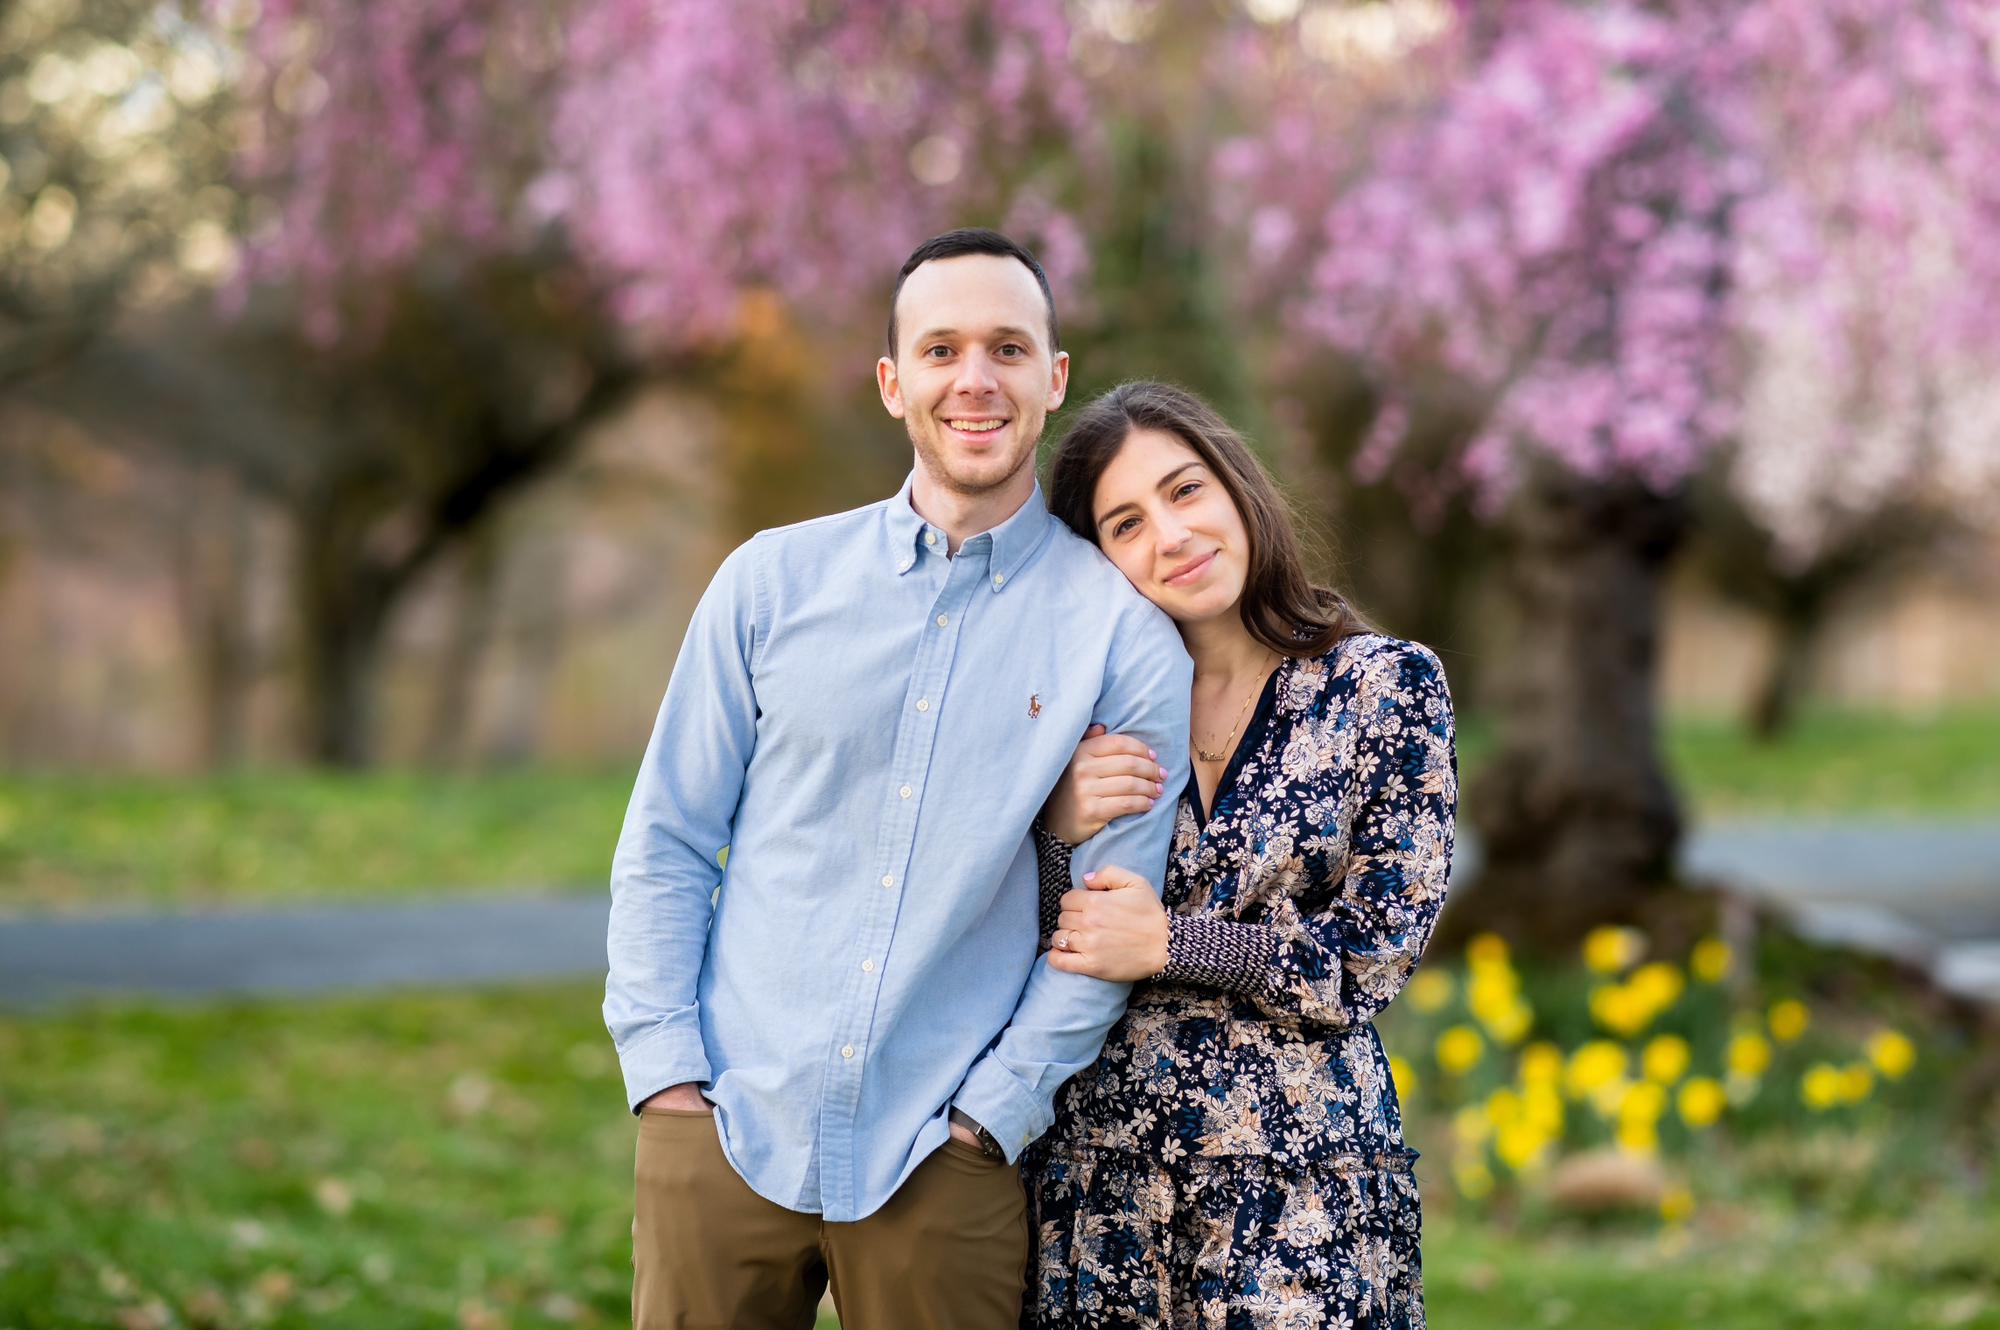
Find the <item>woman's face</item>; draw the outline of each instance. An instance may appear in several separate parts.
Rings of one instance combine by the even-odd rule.
[[[1248,537],[1240,512],[1219,478],[1193,449],[1175,435],[1138,427],[1130,432],[1097,482],[1092,509],[1096,539],[1101,549],[1140,592],[1180,624],[1200,622],[1235,611],[1247,580],[1250,560]]]

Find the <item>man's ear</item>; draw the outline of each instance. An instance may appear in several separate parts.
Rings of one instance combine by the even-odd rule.
[[[891,416],[897,419],[904,418],[905,410],[894,360],[887,356],[879,358],[876,369],[878,389],[884,407]]]
[[[1070,357],[1068,352],[1057,352],[1052,359],[1052,370],[1050,391],[1047,399],[1046,410],[1053,411],[1061,407],[1066,397],[1070,365]]]

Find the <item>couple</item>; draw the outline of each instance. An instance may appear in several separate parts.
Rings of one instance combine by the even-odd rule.
[[[756,536],[727,557],[694,613],[638,777],[614,859],[606,1013],[638,1124],[633,1318],[640,1327],[809,1328],[828,1283],[847,1330],[1040,1327],[1421,1327],[1417,1194],[1386,1058],[1370,1022],[1409,978],[1443,902],[1456,791],[1452,712],[1439,662],[1424,647],[1367,631],[1339,597],[1309,584],[1285,505],[1242,441],[1198,398],[1162,384],[1127,384],[1083,408],[1059,442],[1046,506],[1033,466],[1045,414],[1062,405],[1068,374],[1047,279],[1030,252],[995,232],[963,229],[926,241],[900,271],[877,386],[914,445],[915,471],[894,499]]]

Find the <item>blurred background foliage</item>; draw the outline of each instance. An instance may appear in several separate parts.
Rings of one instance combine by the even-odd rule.
[[[1689,828],[1741,819],[1992,818],[2000,797],[2000,175],[2000,9],[1988,1],[1435,0],[744,0],[439,0],[359,7],[322,0],[13,0],[0,27],[0,910],[72,910],[523,885],[600,889],[621,805],[687,615],[716,562],[753,530],[879,499],[910,464],[869,383],[895,265],[923,237],[957,223],[1000,225],[1038,248],[1056,284],[1077,402],[1126,377],[1172,378],[1209,395],[1256,443],[1321,538],[1320,567],[1386,628],[1439,649],[1461,710],[1465,817],[1483,869],[1456,882],[1446,941],[1384,1023],[1425,1165],[1433,1314],[1441,1324],[1997,1325],[1993,1020],[1901,968],[1808,946],[1727,896],[1678,892],[1672,866]],[[627,1131],[591,993],[581,988],[157,1010],[120,1007],[0,1021],[0,1323],[29,1325],[569,1324],[623,1319]]]

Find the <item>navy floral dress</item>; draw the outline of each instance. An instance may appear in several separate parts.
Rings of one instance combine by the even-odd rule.
[[[1420,1330],[1425,1325],[1419,1255],[1420,1201],[1387,1060],[1371,1021],[1402,988],[1424,950],[1446,892],[1457,790],[1453,713],[1439,661],[1421,645],[1367,633],[1346,638],[1323,657],[1286,657],[1270,679],[1205,817],[1193,782],[1182,798],[1164,889],[1171,925],[1168,969],[1136,986],[1098,1061],[1063,1088],[1053,1128],[1023,1159],[1035,1239],[1023,1323],[1029,1327],[1159,1327],[1163,1330]],[[1039,833],[1045,945],[1057,899],[1069,886],[1068,847]]]

